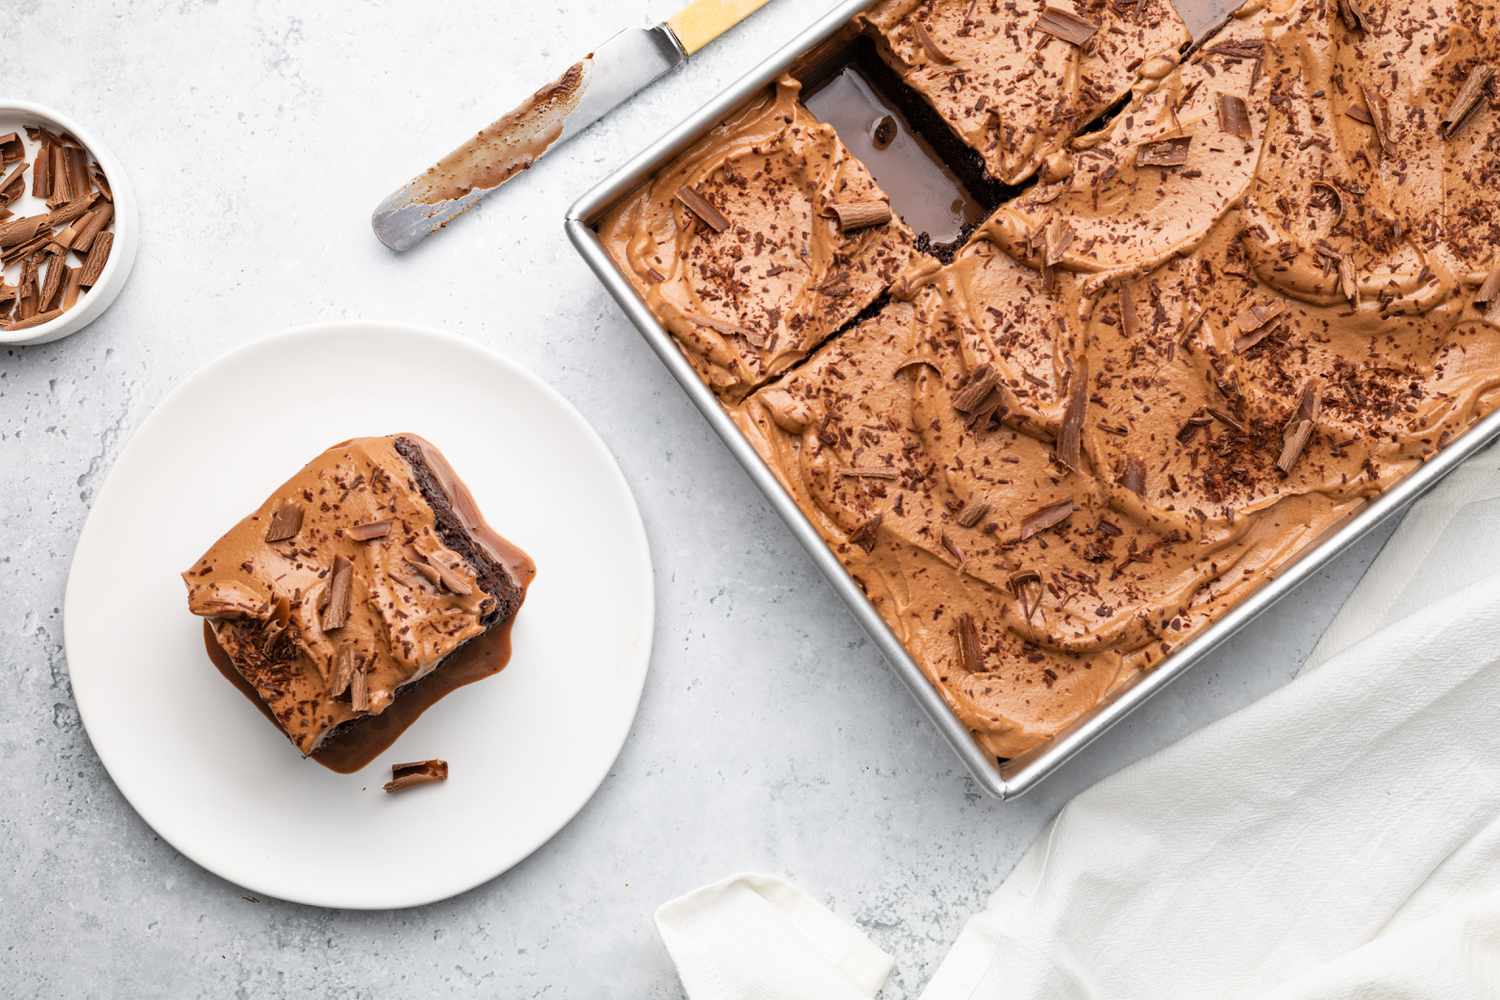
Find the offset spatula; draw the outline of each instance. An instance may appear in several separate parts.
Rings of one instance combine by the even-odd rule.
[[[659,26],[623,30],[511,111],[385,199],[372,215],[372,227],[379,240],[392,250],[405,251],[438,230],[540,158],[682,62],[762,6],[768,0],[697,0]]]

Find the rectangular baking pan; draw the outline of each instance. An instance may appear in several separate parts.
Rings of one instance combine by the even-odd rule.
[[[1407,477],[1308,548],[1278,574],[1148,672],[1141,674],[1047,743],[1003,763],[985,751],[951,710],[788,494],[691,367],[669,333],[652,314],[607,253],[593,227],[611,207],[729,115],[832,38],[874,0],[851,0],[842,4],[579,199],[566,214],[566,231],[577,249],[647,342],[785,522],[981,787],[1001,800],[1020,796],[1063,765],[1072,756],[1134,710],[1386,519],[1400,512],[1459,465],[1500,436],[1500,412],[1491,414]]]

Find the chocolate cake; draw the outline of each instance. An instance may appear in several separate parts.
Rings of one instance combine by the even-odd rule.
[[[887,288],[888,303],[726,409],[955,712],[996,756],[1014,757],[1043,743],[1171,653],[1500,404],[1500,122],[1491,79],[1500,62],[1500,5],[1463,1],[1252,0],[1184,57],[1119,52],[1103,44],[1125,4],[1069,7],[1058,31],[1087,19],[1104,65],[1095,108],[1123,87],[1131,96],[1119,110],[1084,127],[1065,88],[1056,118],[1006,146],[1005,171],[1033,170],[1032,182],[1000,203],[947,262],[919,255]],[[1003,71],[1028,57],[1016,29],[1038,12],[1024,5],[935,1],[878,6],[868,23],[895,38],[915,90],[921,48],[931,75],[987,58]],[[1035,95],[973,69],[930,99],[961,135],[981,100],[1005,121],[1031,121]],[[1006,14],[984,49],[957,42],[976,11]]]
[[[799,102],[800,83],[786,77],[765,98],[721,125],[619,206],[600,225],[600,235],[614,260],[679,343],[701,377],[726,399],[737,400],[774,375],[792,366],[876,299],[913,256],[913,233],[890,213],[888,199],[830,126],[817,122]]]
[[[535,568],[529,559],[484,523],[471,496],[437,448],[413,434],[344,441],[319,455],[214,544],[184,575],[190,612],[205,618],[219,649],[276,724],[305,756],[317,752],[331,739],[348,740],[400,701],[409,686],[438,677],[476,638],[509,625],[519,611]]]
[[[1165,74],[1177,61],[1179,50],[1190,40],[1185,26],[1168,0],[1080,0],[1072,4],[1032,0],[886,0],[861,18],[882,56],[904,85],[922,97],[961,143],[978,155],[992,180],[1015,186],[1032,176],[1071,136],[1125,96],[1140,77]]]

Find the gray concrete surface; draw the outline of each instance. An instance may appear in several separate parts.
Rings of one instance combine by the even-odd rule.
[[[143,202],[144,241],[134,277],[114,309],[89,331],[54,346],[0,351],[0,543],[5,611],[0,618],[0,993],[9,996],[434,996],[679,998],[682,991],[650,924],[657,903],[736,869],[781,871],[856,920],[899,961],[884,998],[914,998],[964,921],[1062,802],[1100,777],[1280,685],[1292,675],[1382,539],[1368,541],[1028,798],[1003,806],[980,796],[787,533],[571,251],[559,225],[566,206],[583,189],[804,26],[828,5],[778,0],[739,31],[418,252],[396,259],[374,243],[365,220],[383,194],[620,24],[669,12],[671,4],[577,0],[554,4],[213,2],[209,0],[20,0],[8,6],[0,93],[51,103],[101,131],[128,167]],[[596,799],[556,839],[508,874],[445,904],[394,913],[334,913],[256,898],[194,866],[160,841],[113,788],[82,731],[69,689],[60,611],[70,555],[94,494],[126,437],[173,384],[229,348],[288,325],[356,316],[444,327],[509,354],[548,378],[599,427],[638,493],[659,568],[657,650],[635,731]]]

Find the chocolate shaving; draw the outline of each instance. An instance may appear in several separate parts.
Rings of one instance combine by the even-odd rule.
[[[1272,322],[1279,318],[1286,310],[1286,305],[1281,302],[1268,303],[1254,303],[1241,313],[1236,320],[1242,334],[1236,338],[1234,348],[1237,353],[1246,353],[1275,331],[1278,326]]]
[[[877,541],[879,529],[883,520],[883,514],[876,514],[856,529],[849,537],[850,541],[868,553],[872,551]]]
[[[64,272],[68,270],[65,255],[55,256],[48,268],[46,279],[42,286],[39,301],[39,308],[44,311],[50,311],[56,303],[62,289],[62,280],[64,276]]]
[[[1179,167],[1187,163],[1192,136],[1181,136],[1143,143],[1137,148],[1136,161],[1137,166],[1153,166],[1167,168]]]
[[[852,290],[847,271],[839,270],[829,275],[822,284],[817,287],[817,291],[830,298],[841,298],[848,295]]]
[[[1146,488],[1146,470],[1144,464],[1139,458],[1127,456],[1119,483],[1124,487],[1140,496],[1144,497]]]
[[[1236,353],[1245,354],[1252,350],[1263,341],[1279,330],[1279,324],[1269,324],[1253,332],[1237,337],[1234,343],[1234,349]]]
[[[276,657],[291,621],[291,611],[290,600],[285,596],[278,596],[274,604],[272,615],[266,622],[260,647],[262,655],[272,659]]]
[[[304,507],[292,501],[284,501],[273,513],[264,540],[269,543],[288,540],[296,536],[300,530],[304,516]]]
[[[1025,541],[1064,522],[1071,516],[1075,508],[1074,503],[1070,498],[1044,507],[1031,514],[1024,520],[1020,530],[1020,540]]]
[[[33,165],[32,184],[32,195],[40,199],[45,200],[51,196],[53,188],[53,160],[50,143],[44,140]]]
[[[25,147],[19,133],[13,131],[4,135],[0,135],[0,164],[9,164],[23,159],[25,154]]]
[[[1055,445],[1054,454],[1058,461],[1073,472],[1081,471],[1082,460],[1081,447],[1082,431],[1087,401],[1087,357],[1081,359],[1071,376],[1068,402]]]
[[[440,588],[442,584],[442,578],[436,567],[430,563],[413,550],[409,550],[409,557],[406,564],[415,570],[431,585],[435,588]]]
[[[328,696],[338,697],[348,690],[356,670],[356,662],[353,643],[348,642],[340,642],[335,650],[331,675],[328,684]]]
[[[0,248],[7,248],[20,245],[29,241],[49,226],[49,213],[13,219],[0,225]]]
[[[97,163],[93,163],[90,168],[91,181],[98,189],[100,196],[106,201],[113,202],[112,190],[106,176]]]
[[[856,478],[870,478],[886,480],[894,480],[898,478],[898,473],[890,467],[852,467],[841,470],[841,475]]]
[[[352,675],[350,684],[351,710],[358,712],[368,712],[370,705],[367,673],[362,664]]]
[[[13,322],[0,322],[0,327],[8,331],[19,331],[36,327],[51,321],[64,313],[64,308],[60,307],[45,312],[37,313]]]
[[[408,548],[408,562],[431,583],[459,596],[466,596],[472,593],[473,589],[463,575],[443,560],[424,555],[412,548]]]
[[[955,633],[959,662],[965,671],[971,674],[982,672],[984,663],[978,631],[972,615],[965,613],[959,616]]]
[[[71,309],[76,303],[81,293],[81,285],[82,267],[68,267],[66,273],[61,301],[61,310]]]
[[[44,216],[47,226],[54,227],[70,222],[82,216],[89,211],[98,200],[98,192],[90,192],[57,207]]]
[[[972,431],[983,431],[988,430],[993,420],[1004,417],[1007,409],[1004,405],[1004,393],[998,385],[965,417],[965,427]]]
[[[1007,586],[1020,605],[1024,619],[1029,623],[1040,605],[1044,592],[1041,574],[1034,570],[1022,570],[1012,575],[1007,582]]]
[[[1283,475],[1289,475],[1310,439],[1320,408],[1320,400],[1315,384],[1310,381],[1303,385],[1297,408],[1283,431],[1283,446],[1275,466]]]
[[[21,321],[32,319],[37,314],[40,289],[38,278],[38,271],[41,254],[33,253],[26,257],[22,264],[22,269],[19,279],[18,300],[16,310],[16,318]]]
[[[1345,256],[1338,257],[1337,266],[1341,291],[1349,302],[1356,305],[1359,303],[1359,284],[1351,261]]]
[[[1244,434],[1246,430],[1245,426],[1233,416],[1226,412],[1220,409],[1212,407],[1208,407],[1207,412],[1213,418],[1224,424],[1233,431],[1239,434]]]
[[[945,550],[955,559],[960,566],[965,562],[965,557],[963,551],[945,530],[940,533],[940,541]]]
[[[52,145],[51,150],[51,193],[47,200],[49,207],[57,207],[70,201],[74,195],[72,184],[73,174],[68,170],[68,155],[61,145]]]
[[[1203,51],[1235,59],[1242,59],[1259,60],[1263,58],[1264,47],[1262,42],[1249,40],[1236,40],[1219,43],[1208,47]]]
[[[361,542],[373,540],[385,537],[390,533],[392,522],[388,520],[379,520],[352,526],[344,530],[345,535],[352,540]]]
[[[1463,125],[1479,105],[1493,75],[1493,71],[1488,65],[1480,64],[1473,67],[1464,83],[1440,121],[1439,133],[1446,138],[1451,138]]]
[[[1047,5],[1037,20],[1036,29],[1073,45],[1081,47],[1088,43],[1098,30],[1098,25],[1072,12]]]
[[[1490,271],[1482,283],[1475,297],[1475,304],[1481,307],[1485,307],[1500,300],[1500,264],[1496,264]]]
[[[392,779],[382,786],[387,793],[396,793],[419,785],[447,781],[449,767],[446,761],[441,759],[434,759],[424,761],[392,764]]]
[[[1138,333],[1139,323],[1134,301],[1133,288],[1133,283],[1127,280],[1121,282],[1118,289],[1122,326],[1125,336],[1130,339],[1135,339]]]
[[[1310,190],[1317,190],[1322,189],[1329,192],[1336,208],[1335,218],[1330,225],[1330,230],[1336,229],[1343,219],[1345,214],[1344,199],[1341,190],[1333,184],[1321,179],[1314,179],[1310,184]]]
[[[1049,268],[1054,266],[1062,260],[1066,252],[1071,246],[1075,238],[1075,234],[1071,227],[1065,222],[1059,222],[1048,226],[1045,232],[1045,265]]]
[[[105,231],[97,236],[88,255],[84,261],[80,278],[80,285],[84,288],[91,288],[100,278],[108,260],[114,236],[113,232]]]
[[[953,397],[954,408],[961,413],[970,413],[980,406],[998,385],[999,379],[992,367],[986,363],[975,368],[970,374],[963,386]]]
[[[1345,112],[1346,116],[1356,121],[1366,125],[1373,125],[1373,119],[1368,108],[1363,105],[1350,105]]]
[[[328,603],[322,615],[322,627],[324,631],[333,631],[344,627],[348,620],[352,599],[353,570],[352,563],[342,555],[335,558],[328,590]]]
[[[1243,98],[1237,95],[1219,93],[1217,100],[1218,121],[1221,131],[1248,141],[1252,138],[1252,127],[1246,103]]]
[[[24,193],[25,184],[23,175],[28,166],[24,161],[13,167],[0,181],[0,207],[20,199]]]
[[[73,250],[81,255],[87,253],[91,248],[94,241],[102,230],[112,220],[114,212],[113,207],[109,202],[93,209],[82,218],[76,226],[76,234],[69,244]]]
[[[932,61],[941,65],[950,65],[954,64],[954,59],[941,49],[923,24],[919,21],[914,19],[911,23],[911,32],[927,55]]]
[[[1237,322],[1242,332],[1249,332],[1261,328],[1285,312],[1287,306],[1283,303],[1278,301],[1270,303],[1253,303],[1237,317]]]
[[[886,224],[892,220],[892,213],[889,205],[880,199],[850,202],[837,202],[829,204],[825,210],[825,215],[830,215],[837,220],[841,233],[846,234],[863,229]]]
[[[74,145],[63,149],[64,176],[67,178],[68,192],[66,200],[84,195],[90,190],[89,165],[88,155],[81,146]]]
[[[1379,152],[1384,156],[1389,154],[1389,141],[1387,131],[1387,118],[1384,107],[1383,99],[1376,101],[1380,96],[1377,90],[1373,92],[1363,84],[1359,84],[1375,136]]]
[[[1198,432],[1212,423],[1212,418],[1204,415],[1195,415],[1187,419],[1177,432],[1176,439],[1180,444],[1187,444],[1196,436]]]
[[[1358,5],[1357,0],[1338,0],[1338,12],[1341,19],[1351,31],[1359,32],[1365,29],[1365,15]]]
[[[682,186],[676,193],[676,199],[683,204],[706,225],[716,233],[722,233],[729,227],[729,223],[723,214],[708,201],[706,197],[690,186]]]
[[[959,513],[956,518],[956,523],[960,526],[966,528],[974,528],[991,512],[991,503],[975,500],[966,505]]]

